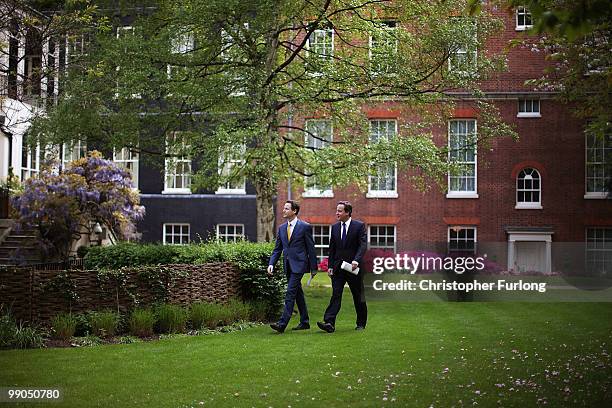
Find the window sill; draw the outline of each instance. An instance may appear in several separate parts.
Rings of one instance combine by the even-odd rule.
[[[238,195],[244,195],[246,194],[246,190],[244,189],[217,189],[219,190],[215,191],[215,194],[220,195],[231,195],[229,194]]]
[[[517,118],[541,118],[541,114],[539,113],[518,113],[517,116]]]
[[[608,197],[608,193],[606,192],[589,192],[584,195],[584,199],[607,199]]]
[[[479,198],[479,195],[475,192],[450,192],[446,194],[446,198],[455,199],[475,199]]]
[[[366,198],[376,198],[391,199],[398,198],[398,193],[395,191],[370,191],[366,193]]]
[[[528,26],[517,26],[515,27],[515,31],[525,31],[529,30],[534,26],[530,25],[526,25]]]
[[[532,203],[518,203],[520,204],[516,204],[515,209],[542,209],[544,208],[540,205],[542,204]]]
[[[161,194],[191,194],[191,190],[189,189],[177,189],[179,188],[171,189],[167,188],[162,191]]]
[[[332,190],[318,191],[320,190],[307,190],[302,193],[302,197],[307,198],[333,198],[334,194]]]

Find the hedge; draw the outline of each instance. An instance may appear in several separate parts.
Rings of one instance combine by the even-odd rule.
[[[210,262],[233,262],[240,271],[240,285],[243,299],[249,301],[267,301],[274,307],[282,306],[285,280],[284,274],[276,272],[272,278],[268,276],[266,270],[270,255],[274,247],[274,243],[254,243],[245,241],[234,243],[219,243],[215,242],[177,246],[173,245],[122,243],[113,246],[91,247],[84,259],[85,269],[110,270],[116,270],[125,267],[152,265],[179,264],[202,264]]]

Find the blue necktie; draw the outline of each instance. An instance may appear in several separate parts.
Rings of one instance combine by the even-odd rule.
[[[346,237],[346,223],[342,223],[342,233],[341,240],[344,244]]]

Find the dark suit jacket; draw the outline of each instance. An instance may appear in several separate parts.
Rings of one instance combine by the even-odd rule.
[[[356,260],[363,271],[363,257],[367,247],[367,236],[365,223],[357,220],[351,219],[344,246],[341,240],[341,223],[339,222],[333,225],[331,231],[331,238],[329,248],[329,266],[334,272],[339,269],[343,261],[350,263]]]
[[[318,267],[314,243],[312,228],[310,224],[299,219],[293,230],[289,242],[287,236],[287,223],[282,224],[279,228],[277,233],[276,244],[269,261],[269,265],[275,265],[282,252],[284,259],[284,268],[286,272],[289,265],[292,273],[305,273],[309,271],[316,271]]]

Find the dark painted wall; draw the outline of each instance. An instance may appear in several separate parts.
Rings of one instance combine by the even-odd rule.
[[[246,239],[256,241],[256,213],[255,196],[251,195],[216,196],[212,195],[196,195],[174,195],[170,196],[152,195],[145,195],[140,199],[146,210],[145,219],[138,224],[138,231],[142,233],[142,242],[163,242],[163,223],[190,223],[190,240],[198,242],[198,234],[204,239],[214,235],[216,230],[216,224],[244,224]]]

